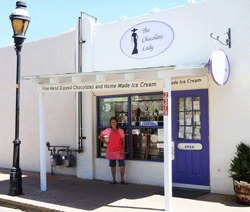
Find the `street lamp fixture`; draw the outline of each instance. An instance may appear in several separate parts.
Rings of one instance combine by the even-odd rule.
[[[19,122],[20,100],[20,77],[21,51],[22,45],[25,39],[25,34],[27,30],[29,23],[31,19],[26,9],[27,5],[24,0],[18,0],[16,3],[16,8],[10,16],[10,20],[11,20],[14,33],[14,36],[13,36],[15,44],[15,49],[17,57],[17,63],[16,86],[16,107],[15,130],[15,140],[13,141],[14,145],[13,158],[13,165],[10,174],[10,183],[9,196],[15,196],[23,194],[22,187],[22,174],[21,170],[19,166],[20,150],[20,146],[21,142],[19,138]]]

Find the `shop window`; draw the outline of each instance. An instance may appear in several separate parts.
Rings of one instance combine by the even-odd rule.
[[[201,140],[201,125],[200,118],[201,114],[200,109],[200,97],[188,97],[184,98],[179,98],[177,99],[178,117],[178,139],[181,140]]]
[[[125,158],[128,159],[163,161],[163,96],[161,92],[156,94],[149,94],[131,95],[98,97],[98,135],[105,129],[110,126],[109,120],[113,116],[117,117],[119,127],[123,129],[125,133]],[[98,140],[98,157],[106,157],[106,150],[107,146]]]

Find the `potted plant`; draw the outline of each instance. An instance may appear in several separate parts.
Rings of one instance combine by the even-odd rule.
[[[250,147],[245,144],[242,142],[235,147],[237,148],[236,155],[231,161],[229,172],[231,177],[233,178],[235,195],[238,202],[245,204],[250,206]]]

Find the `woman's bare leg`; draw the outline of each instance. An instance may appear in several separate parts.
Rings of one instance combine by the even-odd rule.
[[[116,182],[115,181],[116,173],[116,167],[111,167],[111,171],[113,179],[112,183]]]
[[[120,166],[120,169],[121,181],[122,182],[125,184],[128,184],[126,183],[128,182],[124,181],[125,167],[126,166]]]

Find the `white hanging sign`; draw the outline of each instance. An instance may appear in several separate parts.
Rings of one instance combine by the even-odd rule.
[[[120,48],[123,53],[127,56],[131,58],[138,59],[145,59],[149,58],[154,57],[162,53],[169,48],[172,43],[174,39],[174,32],[172,28],[167,24],[163,22],[157,21],[146,21],[148,22],[143,22],[136,25],[127,30],[122,37],[120,41]]]
[[[217,50],[213,52],[210,61],[210,69],[212,77],[215,83],[219,85],[225,85],[227,82],[229,78],[230,71],[230,67],[228,58],[226,54],[223,50]]]

